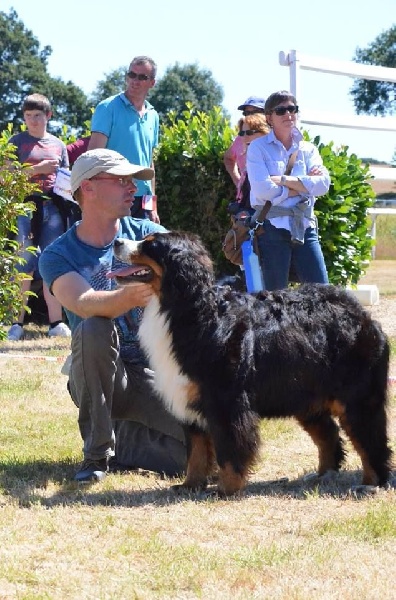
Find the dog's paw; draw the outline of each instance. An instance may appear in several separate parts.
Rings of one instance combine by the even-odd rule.
[[[303,481],[308,483],[313,482],[319,480],[320,477],[318,472],[314,471],[316,472],[311,472],[304,475],[302,478]]]
[[[379,493],[381,488],[379,486],[371,485],[367,485],[359,484],[361,485],[356,485],[351,487],[349,491],[349,494],[356,497],[357,496],[365,496],[374,495]]]
[[[180,495],[188,495],[197,493],[202,492],[206,490],[207,484],[205,483],[194,485],[187,485],[184,483],[180,484],[178,484],[172,485],[170,489],[176,493]]]
[[[315,471],[307,474],[303,476],[303,482],[313,482],[317,481],[321,483],[333,483],[338,476],[338,471],[333,470],[329,469],[325,473],[321,474]]]
[[[390,476],[389,481],[385,487],[387,488],[385,489],[396,489],[396,472],[393,472]]]

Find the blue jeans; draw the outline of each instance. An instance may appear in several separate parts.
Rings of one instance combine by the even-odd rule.
[[[289,271],[292,264],[299,283],[313,282],[327,284],[328,277],[323,255],[316,228],[306,228],[304,238],[304,244],[296,244],[291,241],[291,232],[285,229],[275,227],[266,219],[263,226],[265,232],[257,237],[265,290],[269,291],[286,288],[289,282]]]
[[[21,246],[21,255],[27,262],[17,266],[18,272],[29,274],[37,270],[39,255],[48,245],[57,239],[60,235],[64,233],[64,225],[60,213],[52,201],[43,201],[43,217],[42,224],[37,244],[37,251],[33,253],[26,250],[26,248],[33,245],[32,238],[31,217],[23,215],[18,217],[17,222],[17,234],[16,239]]]

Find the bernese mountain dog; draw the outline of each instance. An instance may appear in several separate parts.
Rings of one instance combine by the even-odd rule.
[[[211,258],[198,237],[184,232],[155,233],[138,242],[121,239],[115,240],[115,256],[131,266],[113,274],[120,286],[139,281],[149,281],[155,293],[145,309],[139,332],[140,340],[155,374],[155,388],[169,411],[186,425],[188,433],[188,456],[186,476],[183,487],[194,490],[205,488],[214,468],[218,469],[218,493],[227,497],[244,489],[250,469],[258,456],[260,418],[294,417],[316,444],[319,456],[318,475],[339,469],[345,456],[338,423],[349,437],[361,460],[363,469],[363,485],[385,485],[390,477],[391,453],[387,436],[387,417],[386,410],[390,345],[380,326],[348,291],[332,285],[304,284],[299,287],[252,295],[216,285]]]

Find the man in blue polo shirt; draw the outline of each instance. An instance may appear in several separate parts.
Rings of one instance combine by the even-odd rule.
[[[159,116],[153,107],[146,99],[149,90],[155,85],[156,69],[156,63],[148,56],[136,56],[131,62],[126,77],[126,88],[124,92],[108,98],[100,102],[94,111],[91,127],[92,133],[88,149],[107,148],[117,151],[127,158],[133,164],[154,168],[153,161],[153,150],[158,145],[159,129]],[[147,181],[140,181],[131,212],[132,216],[140,218],[149,218],[155,222],[159,222],[156,204],[155,187],[155,180]]]

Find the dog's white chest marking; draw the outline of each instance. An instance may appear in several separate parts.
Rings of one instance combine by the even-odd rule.
[[[181,367],[177,362],[172,350],[172,338],[169,325],[165,315],[161,313],[157,297],[153,297],[144,311],[144,315],[139,330],[139,337],[141,345],[147,355],[151,368],[154,372],[154,385],[156,390],[162,398],[167,409],[178,419],[186,423],[198,422],[204,426],[205,422],[200,416],[188,406],[188,394],[192,384],[188,377],[181,372]]]

